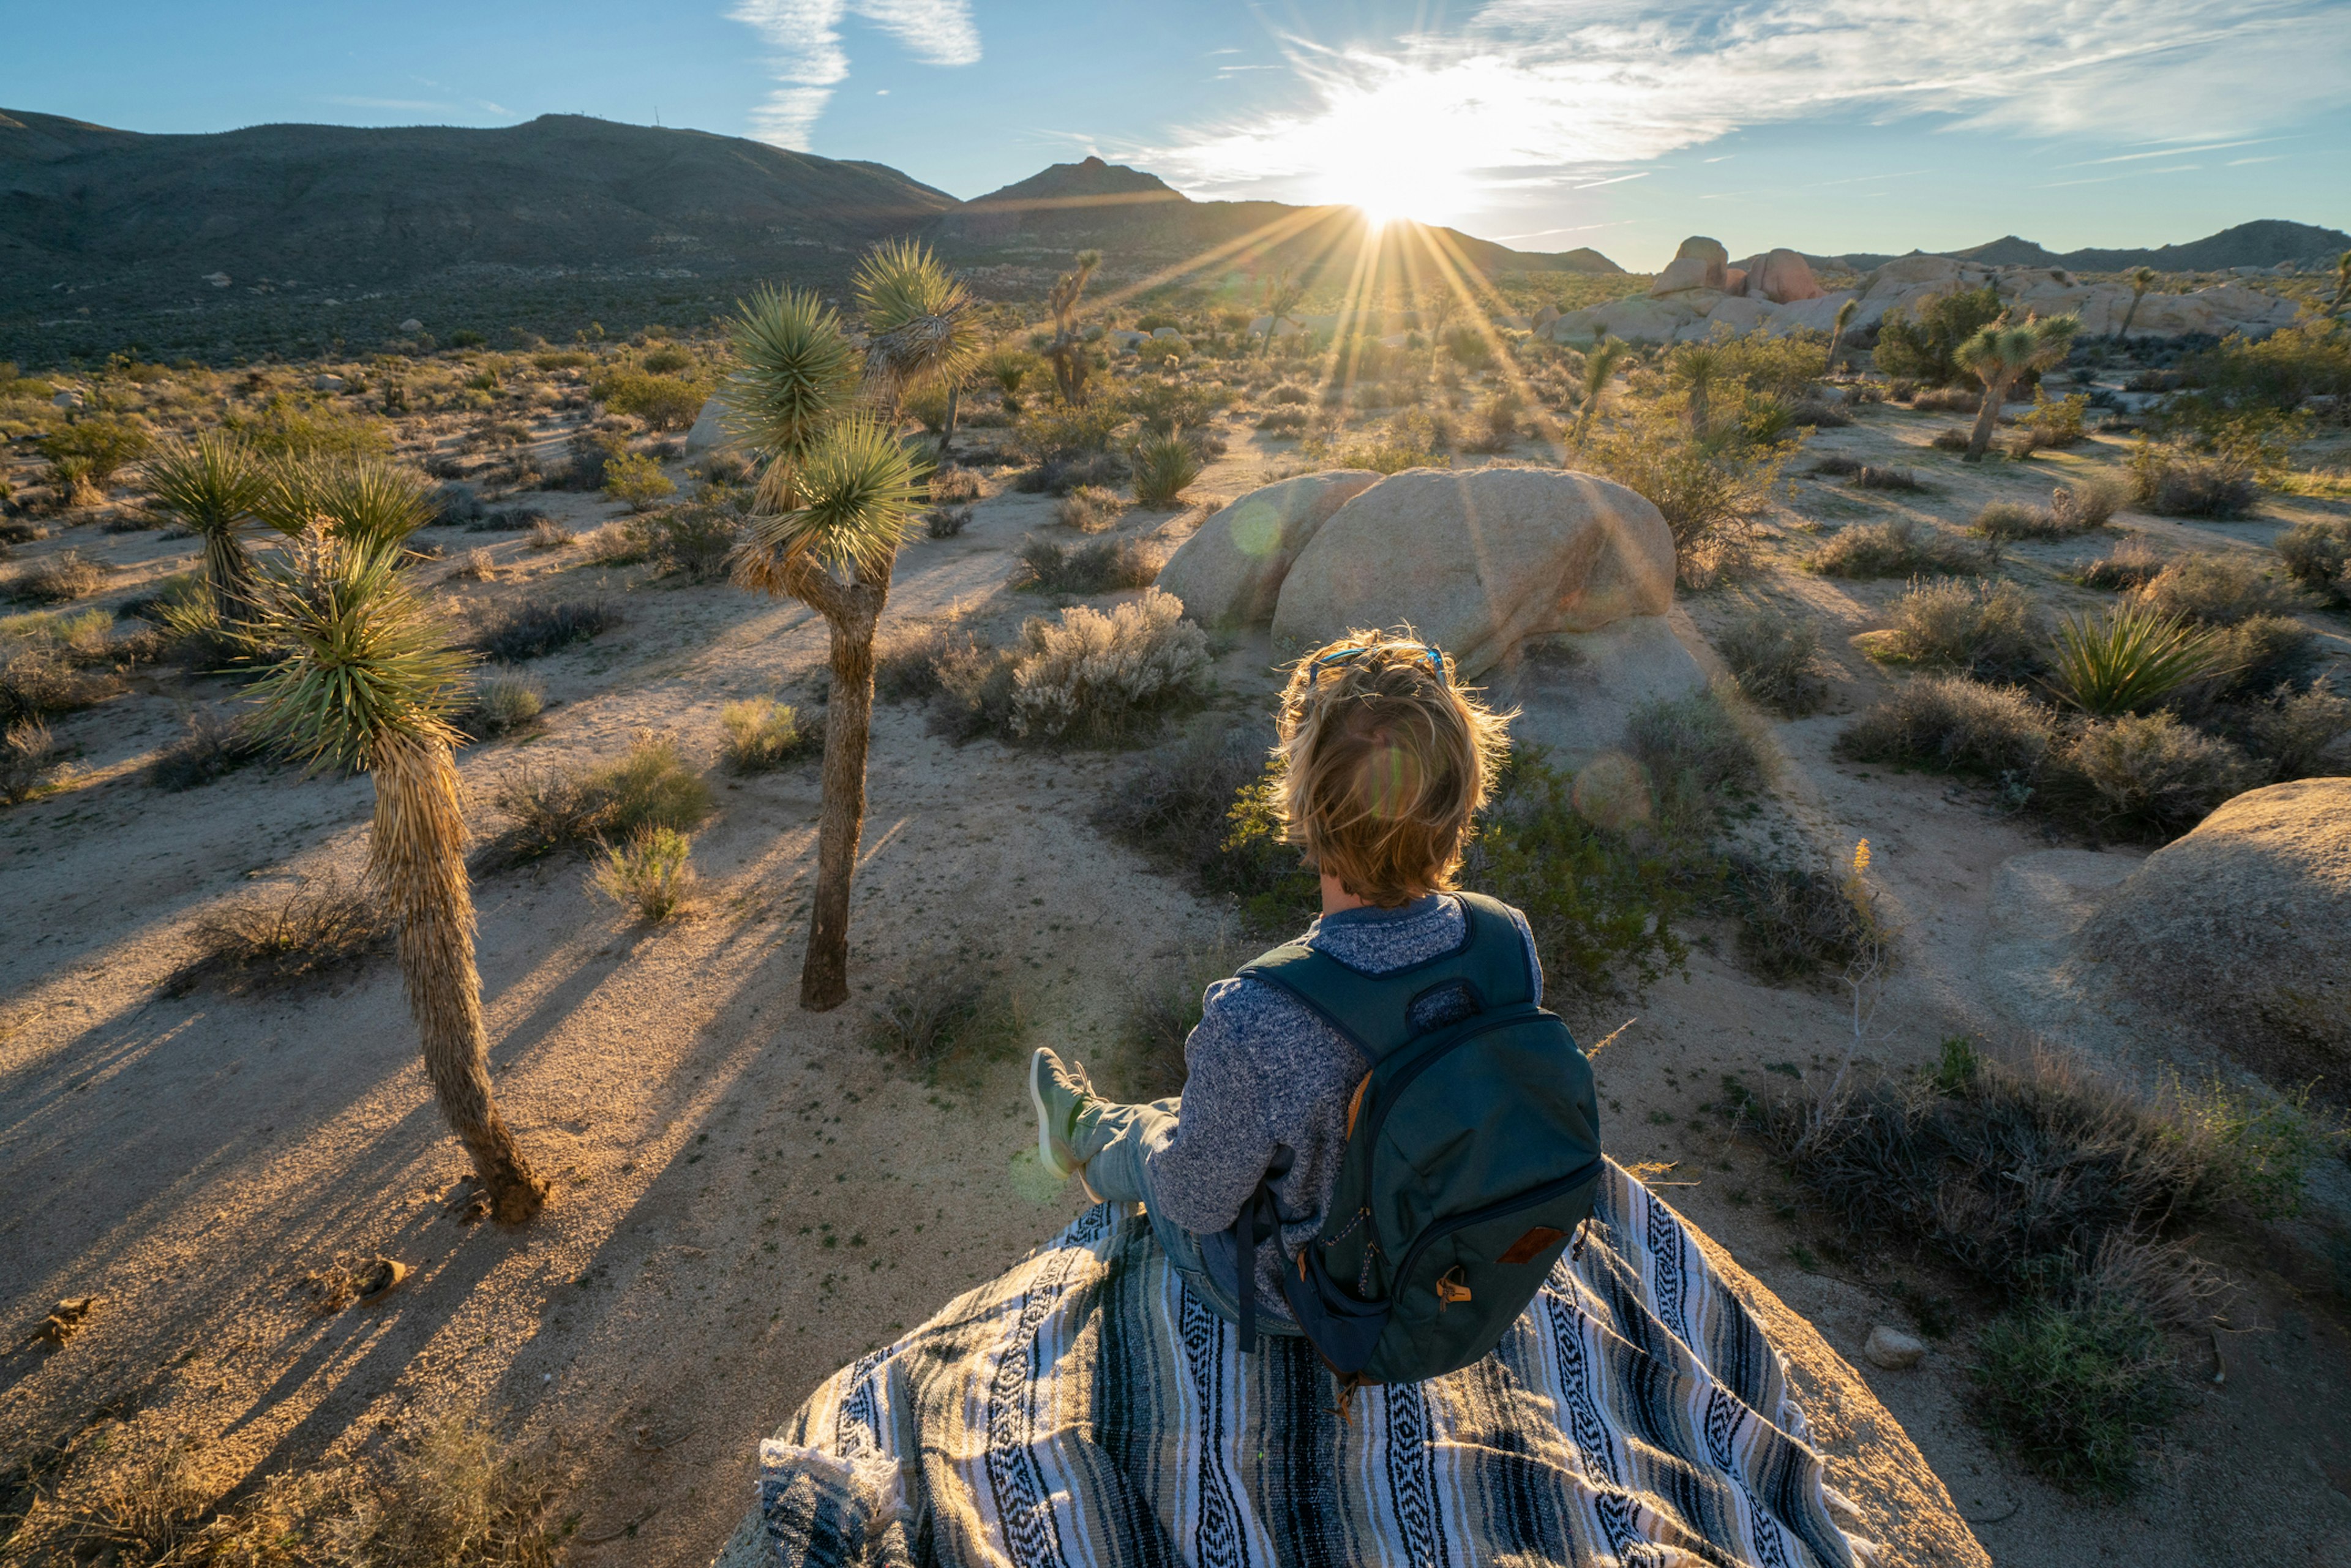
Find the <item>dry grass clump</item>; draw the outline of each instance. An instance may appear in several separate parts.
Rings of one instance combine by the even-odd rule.
[[[1849,526],[1830,537],[1804,564],[1825,575],[1855,580],[1924,576],[1975,576],[1988,565],[1982,554],[1943,528],[1913,517]]]
[[[239,900],[200,915],[193,932],[196,953],[164,982],[164,994],[177,998],[204,986],[232,993],[271,993],[313,984],[360,967],[386,949],[393,931],[389,918],[364,892],[331,877],[298,883],[276,895]]]
[[[2106,557],[2078,559],[2066,575],[2085,587],[2113,591],[2136,589],[2149,581],[2164,569],[2164,558],[2143,535],[2133,535],[2121,540]]]
[[[1764,605],[1739,617],[1716,636],[1715,643],[1748,698],[1792,717],[1813,712],[1825,697],[1826,687],[1817,673],[1821,630],[1819,622]]]
[[[579,642],[588,641],[621,624],[625,618],[622,611],[608,601],[598,600],[526,604],[499,612],[485,625],[470,645],[488,658],[506,663],[518,663],[548,655]]]
[[[2298,584],[2332,604],[2351,601],[2351,518],[2311,518],[2284,530],[2273,544],[2290,575]]]
[[[972,507],[935,506],[925,514],[925,535],[934,540],[959,537],[968,526],[974,515]]]
[[[1941,770],[2029,781],[2037,777],[2057,742],[2057,726],[2052,715],[2019,687],[1988,685],[1957,675],[1923,675],[1906,682],[1846,730],[1838,742],[1839,750],[1855,760],[1925,766]]]
[[[2064,753],[2065,768],[2086,788],[2085,812],[2099,827],[2119,832],[2169,837],[2188,831],[2222,802],[2267,780],[2262,770],[2229,742],[2183,724],[2168,711],[2127,715],[2087,725]]]
[[[486,739],[517,732],[536,721],[547,706],[544,685],[533,676],[492,673],[477,679],[470,706],[457,719],[458,728],[477,738]]]
[[[60,649],[38,644],[10,652],[0,643],[0,725],[40,719],[92,706],[122,691],[122,682],[110,674],[79,669]]]
[[[2228,457],[2193,452],[2179,446],[2140,442],[2131,455],[2132,497],[2135,504],[2163,516],[2204,517],[2223,520],[2241,517],[2251,510],[2260,493],[2254,474],[2242,463]]]
[[[970,468],[947,467],[935,472],[928,482],[929,498],[935,506],[966,505],[978,501],[984,496],[984,486],[978,474]]]
[[[2052,494],[2051,516],[2060,529],[2066,533],[2084,532],[2107,526],[2124,498],[2123,487],[2105,478],[2095,477],[2057,487]]]
[[[1120,1050],[1114,1070],[1098,1087],[1125,1101],[1145,1103],[1181,1092],[1186,1079],[1186,1043],[1203,1016],[1206,988],[1234,974],[1256,951],[1228,932],[1203,942],[1185,945],[1159,957],[1134,977],[1121,1017]]]
[[[183,736],[158,752],[147,768],[147,782],[167,791],[182,791],[208,784],[260,756],[266,747],[249,719],[227,716],[214,708],[189,713]]]
[[[691,845],[686,835],[672,828],[643,825],[618,846],[609,846],[590,879],[593,888],[632,910],[639,919],[648,924],[660,924],[687,910],[699,879],[690,862]]]
[[[15,599],[47,603],[61,603],[82,598],[97,591],[105,580],[106,569],[84,558],[78,550],[68,549],[43,560],[9,579],[5,591]]]
[[[1010,727],[1016,737],[1108,739],[1127,732],[1138,718],[1195,695],[1207,676],[1209,663],[1206,633],[1183,617],[1181,603],[1154,588],[1141,599],[1120,604],[1107,614],[1087,606],[1073,606],[1054,622],[1031,621],[1023,632],[1023,646],[1012,672]]]
[[[48,728],[37,719],[21,719],[0,729],[0,804],[13,806],[24,803],[39,792],[54,764],[54,740]]]
[[[1821,859],[1800,862],[1785,858],[1736,856],[1730,862],[1726,889],[1739,918],[1738,952],[1750,971],[1771,984],[1784,985],[1853,964],[1871,935],[1861,909],[1850,893],[1850,878]]]
[[[1864,465],[1853,472],[1850,481],[1855,487],[1883,491],[1916,492],[1924,490],[1928,487],[1912,470],[1906,468]]]
[[[575,542],[576,535],[551,518],[542,517],[531,524],[524,541],[527,548],[536,552],[569,547]]]
[[[1960,671],[1983,679],[2012,681],[2029,678],[2043,665],[2041,651],[2044,637],[2036,603],[2026,591],[2011,581],[1945,578],[1928,582],[1916,581],[1890,608],[1893,625],[1888,642],[1899,655],[1920,664]]]
[[[1917,392],[1911,400],[1911,407],[1917,412],[1974,413],[1980,410],[1981,392],[1954,387],[1938,387]]]
[[[710,810],[708,784],[686,764],[674,738],[643,731],[622,759],[603,767],[568,773],[523,769],[496,790],[492,802],[509,821],[506,831],[483,847],[475,861],[477,870],[493,871],[632,834],[643,827],[667,827],[683,832],[696,825]]]
[[[1757,741],[1724,692],[1710,690],[1678,698],[1653,700],[1634,709],[1626,720],[1626,749],[1646,768],[1656,794],[1662,827],[1696,830],[1716,815],[1724,801],[1752,793],[1763,784],[1766,771]]]
[[[928,969],[906,987],[893,990],[873,1011],[866,1040],[874,1049],[900,1058],[927,1081],[956,1059],[1004,1060],[1016,1054],[1031,1024],[1025,997],[1000,974],[944,967]]]
[[[2135,601],[2153,613],[2217,626],[2231,626],[2252,618],[2290,616],[2307,606],[2303,595],[2290,581],[2281,583],[2252,561],[2210,553],[2175,558],[2134,593]]]
[[[1092,485],[1080,485],[1071,489],[1056,502],[1053,510],[1057,521],[1081,533],[1098,533],[1115,527],[1126,505],[1113,490]]]
[[[822,732],[805,722],[794,708],[765,695],[726,704],[720,713],[723,734],[721,759],[729,771],[746,775],[773,770],[821,747]]]
[[[1964,453],[1972,447],[1972,440],[1970,432],[1959,427],[1950,427],[1938,432],[1929,441],[1928,445],[1935,450]]]
[[[434,1422],[392,1460],[385,1478],[361,1493],[347,1516],[324,1532],[333,1545],[326,1561],[337,1568],[390,1568],[395,1564],[433,1564],[436,1568],[551,1568],[559,1560],[562,1531],[550,1516],[551,1505],[561,1491],[561,1477],[545,1453],[501,1442],[485,1427],[463,1416],[448,1416]]]
[[[1159,566],[1154,553],[1134,538],[1105,539],[1081,546],[1065,547],[1041,536],[1030,536],[1022,545],[1018,555],[1029,572],[1029,584],[1049,592],[1092,594],[1147,586],[1155,580]]]
[[[2282,691],[2264,701],[2242,705],[2227,727],[2241,750],[2265,761],[2278,781],[2351,774],[2351,701],[2336,695],[2324,677],[2303,692]]]

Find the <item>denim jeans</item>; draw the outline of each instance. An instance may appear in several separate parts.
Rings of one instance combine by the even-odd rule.
[[[1142,1203],[1155,1236],[1186,1289],[1225,1321],[1238,1325],[1240,1309],[1235,1290],[1217,1276],[1202,1249],[1205,1239],[1214,1247],[1224,1238],[1203,1239],[1164,1218],[1152,1195],[1146,1154],[1164,1146],[1174,1136],[1178,1122],[1179,1100],[1165,1099],[1146,1104],[1097,1103],[1093,1126],[1081,1134],[1077,1154],[1087,1156],[1082,1174],[1087,1186],[1101,1200],[1116,1203]],[[1296,1335],[1301,1332],[1286,1315],[1275,1313],[1260,1297],[1255,1321],[1260,1334]],[[1217,1263],[1228,1275],[1240,1272],[1220,1246]]]

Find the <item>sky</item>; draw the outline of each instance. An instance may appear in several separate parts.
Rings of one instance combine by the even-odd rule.
[[[1165,0],[409,0],[0,1],[0,104],[150,132],[211,131],[270,121],[506,126],[557,111],[758,138],[828,157],[875,160],[966,199],[1089,152],[1152,171],[1196,198],[1353,203],[1539,251],[1592,246],[1634,270],[1653,270],[1690,233],[1719,237],[1736,256],[1782,244],[1816,254],[1953,248],[2014,233],[2056,249],[2182,242],[2257,217],[2351,227],[2351,0],[1766,0],[1753,5],[1510,0],[1454,5]]]

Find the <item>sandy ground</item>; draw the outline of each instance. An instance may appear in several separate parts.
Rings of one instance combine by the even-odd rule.
[[[556,1442],[579,1479],[565,1501],[581,1563],[701,1564],[748,1501],[754,1448],[820,1378],[1050,1236],[1081,1200],[1039,1176],[1016,1063],[971,1063],[926,1084],[864,1042],[871,1004],[923,977],[989,967],[1016,977],[1031,1039],[1104,1060],[1137,974],[1216,932],[1223,915],[1086,826],[1130,758],[949,745],[905,708],[878,709],[848,1008],[812,1017],[794,1006],[818,804],[814,766],[723,784],[695,852],[708,890],[696,917],[648,931],[594,898],[575,860],[479,881],[482,973],[502,1105],[557,1192],[541,1220],[513,1233],[450,1216],[466,1166],[430,1107],[393,967],[288,1000],[162,996],[199,911],[266,884],[360,870],[370,785],[258,766],[184,795],[146,789],[134,772],[218,686],[141,675],[131,695],[55,726],[81,756],[70,788],[0,817],[0,1299],[12,1343],[64,1296],[106,1298],[67,1350],[18,1349],[0,1363],[0,1430],[12,1447],[115,1412],[138,1441],[171,1429],[204,1433],[248,1476],[365,1450],[463,1401],[516,1434]],[[2319,1247],[2224,1249],[2241,1282],[2223,1384],[2201,1383],[2141,1496],[2118,1507],[2075,1501],[2021,1474],[1964,1419],[1966,1331],[1911,1373],[1880,1373],[1858,1356],[1872,1322],[1905,1322],[1896,1305],[1831,1262],[1800,1267],[1790,1245],[1832,1234],[1751,1148],[1726,1143],[1691,1113],[1733,1071],[1755,1087],[1834,1070],[1850,1030],[1840,995],[1759,986],[1729,962],[1727,930],[1648,997],[1573,1006],[1583,1038],[1638,1019],[1597,1062],[1614,1154],[1673,1163],[1671,1197],[1850,1359],[1920,1447],[1998,1563],[2351,1563],[2351,1364],[2341,1288],[2308,1261]],[[1831,740],[1885,676],[1844,648],[1830,712],[1773,727],[1792,828],[1838,850],[1866,835],[1912,941],[1864,1054],[1894,1063],[1925,1061],[1949,1034],[2015,1039],[1997,892],[2004,864],[2071,845],[1945,781],[1834,763]],[[622,629],[535,665],[557,702],[540,731],[464,754],[476,796],[514,768],[607,758],[648,727],[711,758],[723,701],[764,691],[804,698],[821,661],[823,627],[800,607],[528,553],[514,536],[433,534],[455,553],[485,542],[508,575],[447,590],[458,602],[611,591],[629,611]],[[1802,481],[1756,580],[1687,601],[1695,636],[1758,596],[1802,602],[1847,632],[1865,631],[1900,584],[1844,584],[1789,570],[1804,520],[1908,508],[1958,521],[1992,495],[2024,497],[2119,448],[1966,473],[1922,444],[1949,420],[1877,410],[1814,449],[1908,456],[1937,478],[1933,494],[1896,501]],[[1014,621],[1048,602],[1005,589],[1021,537],[1050,523],[1045,497],[987,499],[964,538],[908,547],[890,615]],[[302,1281],[330,1262],[383,1253],[412,1264],[414,1277],[381,1305],[317,1313]],[[109,597],[189,560],[186,544],[75,528],[57,541],[122,564]],[[2253,523],[2194,528],[2126,516],[2159,540],[2251,550],[2309,502],[2281,501]],[[1263,699],[1270,650],[1239,645],[1218,666],[1236,712]],[[1241,439],[1196,491],[1230,497],[1255,482],[1267,455]],[[2098,542],[2014,550],[2035,590],[2063,600],[2049,572]],[[611,510],[584,497],[534,498],[582,525]]]

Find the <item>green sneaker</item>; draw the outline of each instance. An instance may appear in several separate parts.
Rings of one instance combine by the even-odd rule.
[[[1040,1163],[1058,1178],[1067,1178],[1082,1166],[1071,1145],[1080,1115],[1096,1098],[1082,1067],[1065,1064],[1050,1048],[1037,1048],[1032,1056],[1029,1078],[1029,1093],[1038,1117]]]

